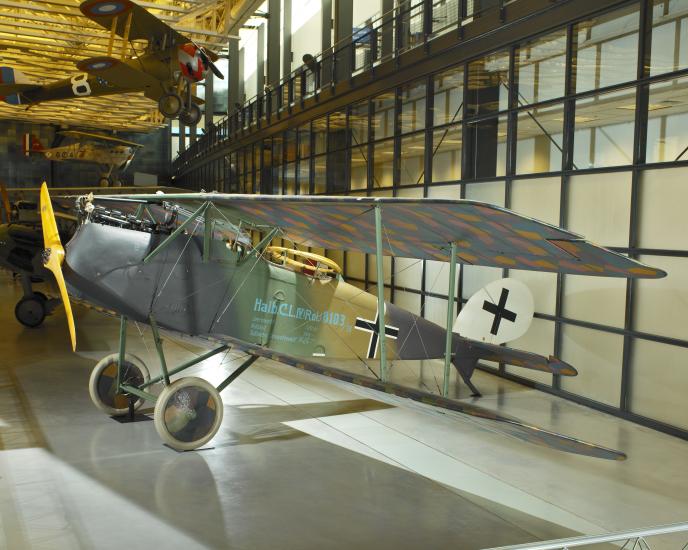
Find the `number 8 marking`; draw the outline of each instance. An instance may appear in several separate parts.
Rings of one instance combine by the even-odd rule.
[[[72,84],[72,91],[75,96],[87,96],[91,95],[91,89],[90,85],[88,81],[88,73],[80,73],[80,74],[73,76],[70,80]]]

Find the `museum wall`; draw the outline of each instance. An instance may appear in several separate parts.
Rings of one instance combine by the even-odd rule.
[[[51,162],[41,155],[33,154],[28,158],[23,155],[22,142],[24,134],[29,133],[38,138],[44,147],[50,147],[56,144],[57,130],[56,126],[17,121],[0,121],[0,180],[8,187],[37,187],[45,180],[52,186],[98,186],[101,170],[95,164],[71,161],[59,162]],[[148,134],[134,133],[119,133],[118,137],[144,145],[120,179],[126,185],[133,185],[135,172],[157,175],[159,184],[164,185],[169,182],[169,168],[170,141],[167,134],[167,127]],[[63,139],[58,145],[73,143],[72,139]]]

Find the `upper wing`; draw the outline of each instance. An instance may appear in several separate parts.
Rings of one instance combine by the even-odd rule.
[[[138,195],[130,198],[156,203],[167,201],[195,209],[208,200],[215,206],[207,211],[215,217],[225,217],[235,223],[279,228],[284,238],[306,246],[375,253],[375,207],[381,208],[383,255],[448,261],[451,242],[457,243],[457,260],[462,263],[508,268],[591,275],[636,278],[658,278],[667,275],[664,271],[644,265],[623,255],[613,252],[584,240],[581,236],[493,205],[474,201],[457,200],[356,197],[229,195],[212,193],[189,193],[160,195]]]
[[[109,141],[112,142],[133,147],[142,147],[144,145],[133,142],[125,140],[112,136],[101,134],[78,131],[72,130],[62,131],[59,134],[69,137],[79,138],[82,137],[99,140]]]
[[[161,45],[166,44],[168,48],[174,44],[184,43],[190,40],[175,30],[142,7],[129,0],[87,0],[80,5],[81,12],[90,19],[108,30],[113,28],[113,19],[117,19],[115,25],[115,33],[122,37],[127,35],[126,29],[128,20],[131,14],[131,20],[127,37],[131,40],[143,39],[156,42]]]

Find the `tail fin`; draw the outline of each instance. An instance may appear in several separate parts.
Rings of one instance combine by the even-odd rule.
[[[26,90],[38,88],[38,84],[34,82],[20,71],[10,67],[0,66],[0,98],[7,103],[14,105],[19,105],[23,103],[21,95]]]
[[[34,136],[29,133],[25,133],[22,139],[22,148],[24,155],[28,157],[32,153],[40,152],[44,151],[44,148],[38,137]]]
[[[519,338],[526,332],[532,322],[534,311],[533,297],[528,288],[518,280],[506,278],[489,284],[473,295],[461,310],[452,331],[470,339],[491,344],[502,344]]]

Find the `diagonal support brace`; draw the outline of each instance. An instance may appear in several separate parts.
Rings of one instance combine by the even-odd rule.
[[[260,357],[256,355],[250,355],[250,357],[245,361],[216,388],[218,392],[222,391],[237,378],[250,366]]]

